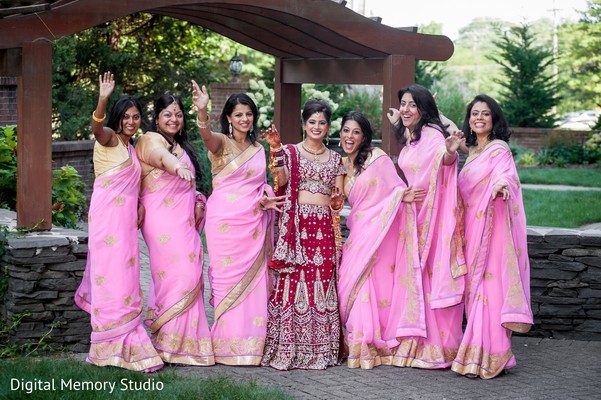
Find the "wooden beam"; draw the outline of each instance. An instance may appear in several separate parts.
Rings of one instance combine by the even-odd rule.
[[[52,45],[50,41],[42,40],[31,43],[24,43],[22,50],[22,73],[18,80],[17,99],[17,118],[18,132],[17,155],[17,226],[31,226],[45,220],[39,225],[38,230],[51,230],[51,178],[51,157],[52,139],[51,135],[52,91]]]
[[[285,68],[281,59],[276,58],[275,65],[275,71],[274,118],[274,122],[281,136],[282,143],[287,144],[298,143],[301,138],[301,84],[293,83],[284,83],[281,78]]]
[[[282,79],[283,83],[295,83],[299,84],[306,83],[341,84],[367,84],[378,85],[382,84],[383,74],[383,59],[302,59],[295,60],[287,59],[283,61],[284,66]]]

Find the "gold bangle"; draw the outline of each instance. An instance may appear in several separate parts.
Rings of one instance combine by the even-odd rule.
[[[92,115],[92,119],[95,121],[99,123],[102,123],[106,118],[106,114],[104,114],[102,118],[99,118],[95,116],[95,111],[93,111]]]
[[[343,208],[343,204],[339,209],[334,209],[331,205],[330,203],[329,208],[330,208],[332,212],[336,213],[340,212]]]
[[[196,118],[196,123],[199,129],[206,129],[210,127],[210,117],[207,113],[207,120],[203,122],[198,119],[198,114]]]

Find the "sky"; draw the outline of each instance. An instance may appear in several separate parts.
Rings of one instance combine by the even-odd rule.
[[[469,24],[474,18],[485,17],[496,18],[516,23],[531,22],[541,18],[553,19],[553,8],[557,9],[558,22],[565,20],[577,21],[579,15],[575,10],[586,10],[586,0],[429,0],[364,0],[366,16],[377,16],[382,17],[382,23],[394,27],[402,27],[424,25],[433,22],[442,23],[443,34],[454,40],[458,38],[458,31]],[[356,0],[357,4],[362,0]]]

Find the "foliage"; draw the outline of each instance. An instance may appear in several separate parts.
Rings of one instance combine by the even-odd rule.
[[[381,90],[375,91],[364,88],[359,89],[351,89],[341,100],[335,116],[332,118],[340,118],[350,111],[360,111],[370,121],[374,135],[374,138],[378,139],[381,138],[382,128],[382,99]],[[339,130],[332,133],[332,136],[337,137],[339,136]]]
[[[601,106],[601,0],[590,0],[586,2],[589,9],[581,12],[580,21],[576,24],[565,24],[560,27],[560,50],[559,67],[566,82],[562,95],[563,99],[561,111],[570,111],[595,108]]]
[[[17,161],[16,157],[17,145],[17,137],[16,126],[8,126],[4,127],[0,126],[0,208],[16,209],[16,189]]]
[[[592,164],[601,160],[601,154],[596,151],[589,151],[580,145],[558,145],[544,148],[537,153],[537,158],[540,165],[555,165],[553,166],[563,167],[569,164]]]
[[[583,225],[601,221],[601,198],[598,191],[572,191],[540,190],[524,189],[522,192],[527,221],[528,226],[539,226],[572,228],[579,227]],[[587,207],[582,207],[584,203]]]
[[[90,115],[97,100],[97,84],[99,74],[106,70],[115,73],[117,85],[108,108],[124,93],[139,98],[142,104],[152,104],[155,99],[168,90],[178,95],[190,92],[190,80],[194,79],[200,83],[212,81],[226,81],[229,77],[229,60],[239,48],[233,42],[202,27],[185,21],[151,14],[137,13],[99,25],[74,35],[63,37],[53,42],[53,121],[54,137],[63,140],[87,139],[91,136]]]
[[[53,176],[52,183],[52,222],[56,225],[71,228],[76,228],[79,220],[84,210],[86,204],[85,187],[77,170],[68,165],[52,171]]]
[[[534,36],[529,25],[525,24],[513,28],[503,34],[501,39],[494,42],[499,53],[488,57],[501,66],[505,80],[498,80],[502,87],[500,103],[511,126],[518,127],[534,127],[549,128],[554,126],[557,119],[551,112],[552,108],[558,104],[558,84],[549,77],[548,69],[553,61],[551,52],[534,44]]]
[[[29,339],[24,343],[18,343],[10,341],[10,331],[14,330],[22,323],[24,319],[31,316],[31,312],[27,311],[12,316],[10,320],[5,318],[0,319],[0,359],[4,359],[19,356],[23,356],[27,357],[41,353],[51,352],[55,350],[47,341],[51,336],[53,330],[62,326],[64,324],[60,321],[55,321],[43,335],[36,340]]]
[[[45,382],[57,380],[57,390],[37,391],[28,394],[26,390],[11,391],[8,384],[0,385],[0,398],[21,399],[52,399],[70,400],[93,399],[156,400],[168,398],[178,400],[198,399],[209,400],[257,400],[264,399],[283,400],[293,398],[274,386],[260,386],[253,379],[240,382],[223,374],[192,379],[175,366],[166,366],[154,374],[145,374],[120,368],[99,368],[69,357],[56,357],[51,358],[26,358],[20,357],[6,360],[0,364],[0,376],[13,378],[20,382],[29,382],[38,381]],[[112,394],[109,388],[98,390],[60,390],[58,383],[61,379],[77,382],[114,382],[115,386]],[[132,387],[128,391],[123,388]]]
[[[568,168],[558,168],[548,167],[546,168],[519,168],[518,172],[520,180],[523,184],[561,185],[593,187],[601,187],[601,170],[598,168],[584,167]]]
[[[262,129],[268,128],[274,120],[274,91],[263,81],[249,80],[250,90],[248,94],[255,102],[259,108],[260,113],[258,126]],[[331,107],[333,115],[331,123],[331,128],[329,134],[331,136],[338,133],[340,129],[341,118],[336,118],[336,112],[340,105],[330,97],[330,91],[320,91],[315,84],[306,84],[302,86],[302,97],[301,102],[303,103],[310,98],[314,98],[326,100]],[[299,119],[301,111],[299,109]]]

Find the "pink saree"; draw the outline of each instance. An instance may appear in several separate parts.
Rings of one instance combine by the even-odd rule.
[[[262,211],[259,202],[265,191],[271,197],[274,193],[266,183],[266,162],[263,147],[257,144],[248,148],[236,156],[220,171],[213,178],[213,191],[207,203],[206,235],[210,261],[209,274],[211,289],[211,303],[215,308],[215,319],[211,332],[216,363],[231,365],[259,365],[263,354],[266,333],[268,292],[268,272],[267,263],[270,257],[273,240],[273,211]]]
[[[465,253],[468,269],[466,280],[466,308],[467,324],[459,351],[452,366],[453,370],[461,374],[479,376],[486,379],[495,377],[505,369],[513,368],[517,364],[511,350],[511,331],[528,332],[533,322],[530,300],[529,262],[527,248],[526,221],[519,180],[511,152],[506,143],[496,139],[478,156],[468,159],[459,176],[459,187],[465,215]],[[493,187],[499,183],[507,185],[511,198],[505,202],[502,198],[492,199]]]
[[[345,179],[345,193],[352,208],[346,223],[350,233],[343,247],[343,255],[339,271],[338,291],[341,319],[346,331],[345,340],[348,347],[348,367],[370,369],[381,364],[393,365],[394,347],[398,345],[397,337],[426,335],[424,301],[417,243],[415,205],[411,203],[403,203],[402,199],[406,186],[397,174],[393,162],[382,150],[374,148],[361,173]]]
[[[75,295],[75,304],[90,314],[92,327],[91,344],[87,362],[99,366],[115,366],[137,371],[149,372],[161,368],[163,363],[154,348],[142,323],[142,314],[143,304],[139,278],[140,274],[137,218],[138,196],[141,172],[139,163],[132,146],[128,144],[129,160],[105,174],[99,176],[95,179],[88,217],[89,229],[88,254],[86,268],[83,279]]]
[[[149,250],[150,266],[152,277],[148,298],[148,308],[144,322],[151,330],[153,343],[164,362],[201,366],[214,365],[214,360],[209,329],[204,307],[203,292],[203,250],[199,233],[195,227],[194,209],[195,201],[195,190],[188,182],[159,169],[155,168],[143,178],[141,201],[146,210],[142,230],[144,238]],[[141,161],[152,151],[153,139],[144,137],[150,132],[141,137],[136,147]],[[179,162],[187,164],[194,173],[194,168],[187,154],[183,151]]]
[[[443,165],[443,157],[446,150],[443,135],[439,130],[426,126],[422,130],[419,142],[406,144],[401,151],[398,163],[411,187],[426,189],[425,201],[416,204],[417,218],[418,243],[425,300],[425,306],[427,337],[408,337],[401,339],[395,355],[395,365],[400,366],[432,369],[449,367],[456,355],[462,335],[462,324],[464,280],[461,276],[467,273],[460,241],[455,233],[457,206],[457,162],[447,166]]]

